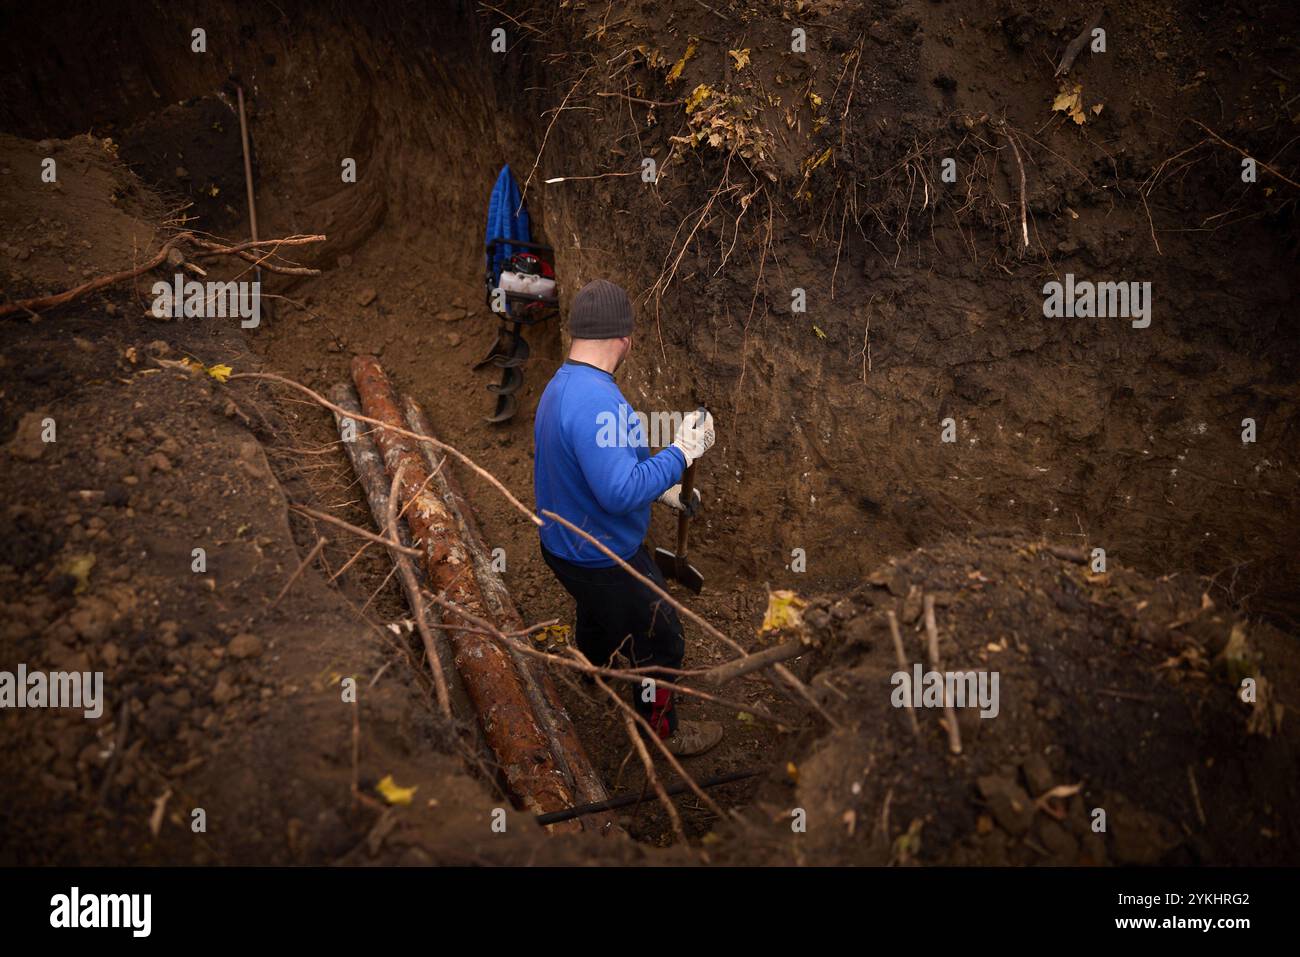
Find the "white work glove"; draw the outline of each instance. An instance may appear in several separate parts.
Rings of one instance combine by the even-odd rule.
[[[715,442],[713,416],[706,409],[697,409],[685,415],[672,444],[682,452],[688,467],[704,454]]]
[[[681,484],[679,483],[667,489],[657,500],[675,510],[685,512],[689,516],[693,517],[700,507],[701,497],[699,489],[692,489],[689,504],[683,504],[681,497]]]

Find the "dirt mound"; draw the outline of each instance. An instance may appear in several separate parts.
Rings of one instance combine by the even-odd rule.
[[[1124,567],[1096,574],[1086,562],[1056,557],[1069,551],[990,535],[916,551],[877,570],[861,588],[843,597],[812,601],[803,620],[822,648],[802,668],[840,728],[787,749],[788,779],[758,794],[769,841],[722,842],[725,848],[751,847],[742,859],[853,863],[1028,864],[1261,864],[1293,861],[1300,843],[1289,814],[1300,779],[1300,736],[1293,718],[1297,678],[1292,641],[1269,625],[1248,625],[1213,605],[1201,581],[1185,575],[1153,580]],[[923,624],[923,595],[934,597],[942,670],[997,675],[992,697],[976,697],[974,686],[956,715],[962,752],[953,755],[942,711],[918,683],[918,736],[913,736],[895,677],[900,670],[886,616],[893,610],[901,623],[907,673],[931,670]],[[1241,701],[1242,681],[1251,678],[1258,695],[1253,704]],[[806,813],[806,833],[792,830],[794,807]]]
[[[0,219],[5,223],[4,244],[0,248],[0,294],[13,298],[61,290],[109,272],[127,269],[156,250],[156,233],[162,210],[158,197],[118,161],[117,146],[110,140],[87,136],[71,139],[34,142],[0,133]],[[55,177],[46,183],[43,174]]]
[[[0,713],[0,827],[6,836],[0,858],[7,864],[403,862],[421,864],[640,859],[638,847],[615,839],[587,848],[548,841],[529,817],[511,812],[505,836],[491,830],[493,808],[509,804],[493,793],[490,774],[471,774],[456,746],[456,732],[437,719],[400,604],[385,596],[383,614],[364,614],[385,574],[349,537],[290,516],[289,500],[327,510],[353,505],[331,480],[314,485],[299,464],[336,451],[294,447],[300,413],[253,384],[224,383],[202,369],[224,364],[243,371],[256,366],[235,319],[161,321],[147,314],[143,292],[124,283],[74,303],[53,317],[0,324],[0,393],[5,399],[0,454],[3,534],[0,538],[0,671],[102,673],[98,714],[70,708],[4,708]],[[158,228],[123,212],[117,185],[134,178],[95,143],[54,143],[54,156],[87,155],[83,178],[27,201],[38,224],[69,215],[69,198],[95,270],[118,271],[133,262],[118,240]],[[48,290],[67,286],[44,253],[14,263],[14,288]],[[351,561],[366,574],[333,585],[317,570],[300,568],[321,532],[331,538],[321,560],[332,571]],[[386,808],[377,786],[388,776],[419,798]],[[29,228],[26,217],[4,217],[0,240],[11,249]],[[2,162],[37,153],[36,143],[8,141]],[[346,680],[361,685],[354,705],[341,693]],[[157,207],[140,186],[136,214]]]

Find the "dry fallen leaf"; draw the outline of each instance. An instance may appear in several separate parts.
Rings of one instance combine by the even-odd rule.
[[[707,84],[699,84],[694,89],[686,101],[685,106],[685,110],[687,114],[693,113],[712,95],[713,91]]]
[[[74,594],[82,594],[88,586],[88,576],[96,561],[96,556],[92,554],[80,554],[72,557],[63,567],[63,572],[73,577],[76,581]]]
[[[669,85],[679,79],[686,64],[696,51],[697,45],[697,39],[691,36],[688,40],[687,47],[681,58],[677,61],[669,72],[666,79]]]
[[[761,634],[780,630],[797,628],[803,623],[800,611],[807,603],[790,590],[778,590],[769,593],[769,603],[759,633]]]
[[[750,55],[750,48],[736,50],[729,50],[728,55],[734,60],[736,70],[740,71],[749,63]]]
[[[386,799],[390,805],[410,805],[417,790],[415,786],[407,788],[397,786],[391,774],[386,776],[375,786],[378,793]]]
[[[1082,85],[1077,83],[1072,86],[1062,88],[1053,101],[1052,110],[1066,113],[1078,125],[1083,125],[1087,118],[1082,105]]]

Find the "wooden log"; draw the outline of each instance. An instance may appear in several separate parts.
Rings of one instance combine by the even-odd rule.
[[[383,463],[370,433],[370,428],[352,419],[353,439],[342,443],[365,494],[377,529],[385,530],[389,508],[389,488]],[[453,714],[464,718],[473,711],[455,667],[453,652],[447,639],[435,636],[428,637],[429,626],[441,625],[441,614],[422,600],[404,574],[400,579],[413,615],[423,611],[425,622],[420,629],[427,656],[437,661],[446,682]],[[361,411],[354,389],[348,383],[339,383],[330,390],[329,399],[348,413],[357,414]],[[411,547],[411,537],[404,519],[396,521],[398,541],[404,546]],[[474,747],[486,752],[486,744],[475,722]],[[343,436],[345,416],[335,412],[335,419]],[[394,555],[395,561],[403,556]]]
[[[590,761],[543,662],[512,649],[511,657],[524,682],[525,691],[545,733],[552,751],[581,804],[596,804],[608,800],[608,795],[602,780]],[[417,443],[426,464],[434,476],[431,486],[441,497],[456,521],[463,542],[470,554],[476,576],[491,618],[500,630],[510,632],[523,631],[525,624],[512,599],[503,578],[494,568],[490,552],[484,543],[471,505],[464,496],[451,462],[430,443]],[[402,405],[407,426],[411,431],[437,438],[421,406],[411,396],[404,396]],[[591,818],[590,827],[603,831],[611,821],[608,815]]]
[[[523,681],[506,648],[489,637],[454,627],[446,628],[455,653],[454,660],[490,746],[502,771],[508,792],[521,808],[537,815],[574,806],[573,791],[550,748],[548,739],[529,701]],[[488,618],[488,609],[456,521],[441,497],[427,487],[431,474],[415,442],[392,430],[377,426],[373,435],[390,477],[401,467],[402,480],[398,491],[415,546],[422,548],[424,571],[433,592],[480,618]],[[396,429],[406,429],[394,389],[375,356],[356,356],[352,362],[352,373],[364,414]]]

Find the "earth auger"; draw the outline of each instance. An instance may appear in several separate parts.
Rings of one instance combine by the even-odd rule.
[[[476,370],[491,366],[501,369],[501,381],[487,387],[497,398],[495,411],[484,420],[495,425],[509,421],[517,411],[516,393],[523,384],[523,366],[530,354],[530,349],[523,336],[524,327],[537,324],[558,315],[559,306],[554,275],[553,248],[547,245],[498,237],[485,243],[487,304],[499,318],[497,335],[487,355],[472,367]],[[511,253],[498,271],[493,264],[499,260],[498,250]]]

